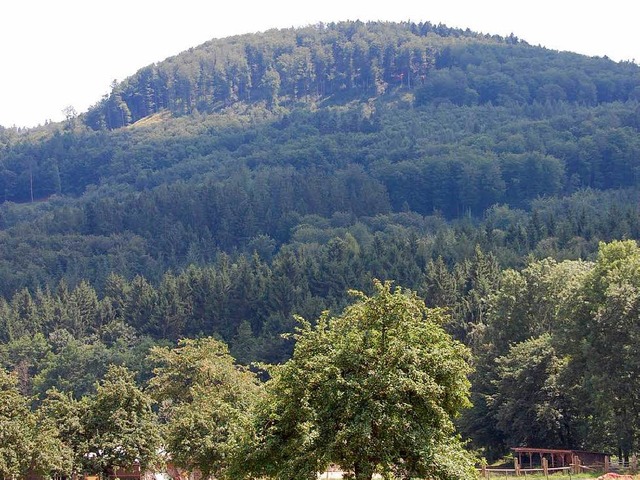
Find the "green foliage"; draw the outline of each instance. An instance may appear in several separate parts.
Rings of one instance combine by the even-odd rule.
[[[637,245],[615,240],[640,238],[638,179],[640,152],[640,69],[635,64],[545,50],[520,41],[428,24],[343,22],[212,41],[142,70],[118,85],[86,114],[34,130],[0,129],[0,365],[16,376],[19,392],[45,403],[25,422],[45,437],[24,437],[47,446],[30,466],[41,472],[81,471],[88,436],[84,429],[96,385],[112,365],[127,365],[141,384],[153,376],[148,348],[180,339],[214,336],[226,342],[239,362],[283,363],[293,352],[294,316],[329,319],[347,306],[350,287],[373,294],[371,278],[390,279],[424,297],[427,306],[447,308],[446,332],[473,348],[475,372],[471,373],[473,407],[458,422],[486,456],[500,456],[512,443],[539,442],[588,449],[634,450],[639,441],[636,373]],[[210,354],[229,388],[224,395],[196,374],[194,388],[176,382],[161,395],[173,439],[190,435],[202,441],[186,443],[198,458],[183,450],[182,463],[223,475],[245,432],[247,399],[238,393],[251,376],[237,368],[222,345],[184,344],[177,348],[208,353],[180,374],[194,375]],[[291,427],[300,438],[319,433],[304,422]],[[169,349],[158,349],[166,366],[173,365]],[[56,428],[71,440],[58,449]],[[46,421],[51,415],[65,419],[55,427]],[[294,452],[309,447],[305,442],[290,445]],[[537,425],[525,433],[526,422]]]
[[[137,463],[142,470],[153,464],[157,457],[160,440],[157,422],[154,414],[151,409],[152,401],[150,397],[139,389],[134,380],[132,372],[123,367],[111,366],[96,389],[95,395],[89,399],[83,422],[87,448],[85,455],[87,456],[90,470],[95,473],[106,474],[113,466],[130,467]]]
[[[550,448],[569,448],[575,440],[576,423],[572,417],[570,398],[565,392],[563,375],[566,373],[568,358],[559,358],[551,343],[552,337],[548,334],[538,336],[513,345],[505,356],[497,358],[496,381],[496,392],[490,400],[490,406],[495,413],[496,425],[504,434],[507,445],[520,446],[544,445]]]
[[[255,375],[234,363],[234,359],[229,354],[226,345],[212,338],[203,338],[196,340],[183,340],[173,349],[155,347],[149,355],[156,366],[150,385],[152,393],[161,405],[160,413],[165,422],[163,430],[164,448],[170,452],[172,461],[178,466],[189,471],[199,470],[205,476],[213,475],[217,478],[225,478],[231,460],[245,440],[252,416],[252,407],[261,394]]]
[[[465,414],[462,423],[462,431],[473,439],[475,446],[484,448],[488,458],[498,458],[508,447],[523,445],[552,445],[565,448],[575,447],[586,440],[578,431],[582,429],[580,414],[575,411],[580,399],[574,388],[579,379],[571,376],[572,364],[563,356],[561,344],[566,341],[567,326],[572,321],[568,315],[569,307],[592,268],[591,263],[576,261],[555,262],[552,258],[532,262],[521,271],[507,270],[502,272],[498,288],[486,298],[487,312],[483,322],[477,324],[473,344],[476,356],[476,371],[471,378],[473,383],[472,396],[473,408]]]
[[[67,474],[78,470],[74,470],[74,451],[60,424],[60,419],[45,411],[37,411],[33,437],[33,448],[30,468],[31,472],[44,476]]]
[[[68,468],[63,472],[75,474],[81,473],[89,459],[87,455],[87,435],[85,423],[87,418],[88,400],[80,401],[75,400],[72,395],[63,393],[54,388],[46,392],[46,396],[37,411],[38,415],[42,422],[55,422],[59,431],[60,438],[67,452]],[[45,430],[45,436],[49,436]]]
[[[356,292],[359,300],[338,317],[321,316],[315,327],[301,319],[301,326],[295,335],[296,345],[292,359],[272,372],[274,377],[266,384],[267,396],[256,420],[258,441],[247,465],[251,470],[283,478],[312,478],[333,462],[350,471],[358,479],[370,479],[375,472],[398,475],[402,477],[469,478],[474,475],[470,458],[464,454],[455,435],[452,420],[468,404],[468,352],[461,344],[453,342],[440,326],[446,320],[441,310],[428,310],[414,293],[397,288],[392,292],[390,283],[376,283],[373,297]]]
[[[637,319],[639,249],[635,241],[617,241],[602,245],[595,263],[567,261],[559,263],[550,259],[533,262],[522,271],[505,270],[496,293],[490,295],[486,324],[478,325],[475,347],[478,368],[472,377],[474,407],[463,419],[462,428],[489,457],[499,456],[506,447],[524,445],[616,451],[625,456],[636,450],[640,437],[637,422],[633,421],[636,409],[635,370],[638,360],[635,354]]]
[[[30,473],[43,475],[60,474],[66,474],[70,472],[71,458],[71,452],[62,441],[62,433],[58,428],[55,418],[36,414],[29,409],[27,398],[19,392],[17,378],[0,368],[0,474],[4,477],[23,477]]]
[[[574,322],[568,349],[580,364],[586,388],[590,389],[589,407],[597,419],[590,425],[594,435],[600,435],[607,442],[615,445],[626,456],[635,450],[640,441],[640,430],[634,420],[637,408],[636,391],[636,369],[640,360],[634,346],[638,340],[638,314],[640,279],[640,249],[635,241],[621,241],[601,245],[597,260],[572,306]]]
[[[26,474],[30,466],[30,460],[33,449],[33,417],[27,406],[26,400],[20,393],[17,386],[17,378],[0,368],[0,474],[4,477],[11,477]]]

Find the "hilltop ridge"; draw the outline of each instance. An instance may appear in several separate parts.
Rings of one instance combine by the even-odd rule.
[[[401,87],[411,88],[427,87],[424,97],[446,98],[456,103],[483,103],[509,100],[527,102],[568,99],[589,104],[627,99],[638,83],[612,88],[606,84],[612,78],[603,78],[626,69],[605,59],[589,59],[574,54],[554,52],[531,46],[512,35],[505,37],[486,35],[429,23],[341,22],[294,29],[273,30],[210,41],[159,63],[142,68],[131,77],[113,87],[112,92],[89,111],[86,122],[93,128],[119,128],[166,108],[176,115],[219,111],[238,102],[251,103],[263,102],[268,106],[306,104],[331,99],[375,98]],[[453,70],[452,74],[431,78],[431,73]],[[574,71],[557,72],[560,65]],[[496,76],[487,81],[486,73]],[[626,72],[635,71],[629,64]]]

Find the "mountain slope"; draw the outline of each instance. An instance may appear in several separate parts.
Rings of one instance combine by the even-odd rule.
[[[79,396],[89,392],[111,363],[134,368],[142,382],[152,374],[145,358],[151,346],[189,337],[215,336],[225,341],[239,361],[283,362],[291,353],[296,313],[313,322],[324,310],[338,312],[349,303],[348,289],[371,291],[373,279],[390,280],[415,291],[430,306],[446,308],[450,316],[445,327],[455,338],[472,346],[477,370],[473,377],[475,407],[464,420],[465,431],[488,456],[500,458],[511,444],[544,444],[583,449],[630,449],[640,429],[616,409],[637,407],[620,395],[614,408],[605,393],[632,374],[619,367],[637,365],[632,348],[639,304],[637,275],[640,253],[633,241],[599,245],[617,239],[640,239],[640,70],[637,65],[550,51],[510,38],[491,37],[429,24],[349,22],[215,40],[141,71],[120,84],[88,113],[26,132],[0,128],[0,367],[18,372],[23,392],[41,396],[52,386]],[[628,357],[613,362],[609,341]],[[512,379],[526,377],[525,388],[512,388]],[[542,427],[531,436],[534,421]]]
[[[111,270],[129,277],[139,273],[157,281],[167,268],[182,269],[188,264],[213,262],[218,252],[237,253],[278,249],[304,237],[301,232],[317,231],[318,220],[343,216],[347,225],[367,225],[370,235],[402,220],[393,215],[410,213],[440,226],[444,220],[472,219],[474,242],[499,253],[502,264],[517,265],[528,251],[549,251],[548,236],[561,238],[555,248],[569,257],[595,251],[596,240],[617,238],[610,232],[636,232],[636,217],[611,218],[609,232],[601,226],[585,227],[580,211],[591,207],[572,208],[569,218],[546,217],[544,229],[528,216],[538,198],[565,197],[586,188],[599,190],[636,188],[640,158],[639,69],[636,65],[531,47],[515,38],[490,37],[434,25],[348,22],[215,40],[136,73],[84,116],[19,135],[4,129],[0,151],[1,226],[5,250],[0,263],[4,276],[3,292],[8,295],[22,286],[44,286],[65,277],[72,285],[84,277],[101,285]],[[457,261],[468,255],[470,249],[440,246],[431,252]],[[279,88],[265,92],[267,72],[279,77]],[[170,99],[142,108],[139,100],[148,95]],[[625,192],[600,201],[627,209],[618,199],[631,195]],[[130,117],[112,114],[115,98]],[[585,239],[585,246],[576,250],[570,240],[576,236]],[[234,84],[221,91],[221,74]],[[496,204],[520,211],[514,215],[497,209]],[[245,80],[234,68],[246,64]],[[374,226],[372,219],[384,217],[384,227]],[[148,84],[146,74],[166,82]],[[423,236],[426,230],[412,226],[409,230]],[[557,221],[567,222],[560,233]]]

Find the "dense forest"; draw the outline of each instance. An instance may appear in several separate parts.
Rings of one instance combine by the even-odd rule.
[[[602,450],[626,456],[638,450],[640,438],[637,347],[640,240],[640,66],[535,47],[512,35],[505,38],[429,24],[343,22],[214,40],[134,73],[90,109],[63,122],[28,130],[0,127],[0,366],[17,374],[17,389],[39,406],[54,388],[77,400],[94,395],[116,365],[130,369],[140,387],[155,378],[149,349],[174,348],[180,339],[214,337],[226,344],[238,363],[284,363],[294,352],[296,315],[314,322],[326,311],[337,314],[350,304],[349,288],[371,294],[378,279],[415,291],[429,308],[445,308],[444,330],[470,349],[474,372],[470,373],[472,406],[456,422],[477,454],[494,461],[516,445]]]

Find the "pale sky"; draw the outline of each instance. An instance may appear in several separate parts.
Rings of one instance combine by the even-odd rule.
[[[614,60],[640,60],[640,34],[634,0],[538,0],[534,1],[514,0],[318,0],[314,1],[266,0],[221,1],[217,0],[2,0],[0,13],[0,126],[34,126],[48,119],[56,121],[63,119],[62,109],[70,105],[81,113],[101,99],[114,79],[121,81],[143,67],[215,38],[279,28],[343,20],[428,21],[503,36],[512,33],[532,44],[594,56],[607,56]]]

